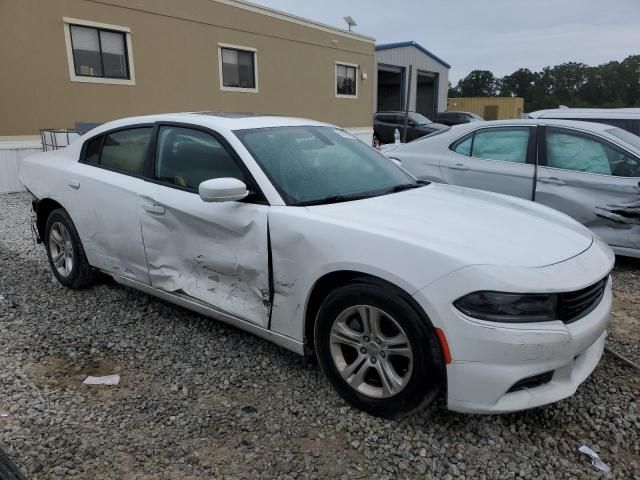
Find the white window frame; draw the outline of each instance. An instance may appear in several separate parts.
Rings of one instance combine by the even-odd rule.
[[[336,61],[334,71],[334,93],[336,98],[357,99],[359,94],[359,76],[360,67],[359,65],[341,61]],[[337,82],[338,74],[338,66],[342,66],[351,67],[355,68],[356,72],[355,79],[355,95],[344,95],[338,94],[338,80]]]
[[[218,55],[219,77],[219,86],[221,91],[252,93],[259,93],[258,57],[258,52],[257,48],[224,43],[218,43]],[[249,52],[253,53],[254,65],[254,73],[255,87],[253,88],[232,87],[224,86],[222,50],[224,48]]]
[[[135,76],[131,31],[129,27],[120,26],[73,18],[63,17],[64,31],[70,79],[73,82],[121,85],[136,85]],[[76,75],[74,60],[70,27],[74,25],[111,30],[122,32],[125,36],[126,46],[128,59],[129,79],[119,79],[98,77],[82,76]]]

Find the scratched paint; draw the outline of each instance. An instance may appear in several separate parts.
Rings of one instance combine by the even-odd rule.
[[[267,206],[236,202],[206,203],[191,193],[159,187],[150,196],[141,198],[141,224],[152,286],[166,291],[183,293],[243,319],[261,325],[267,325],[270,306],[269,299],[267,236]],[[146,204],[162,205],[165,210],[163,214],[154,214],[143,209]]]
[[[536,201],[556,209],[576,219],[596,233],[611,246],[637,250],[640,257],[640,190],[637,178],[616,177],[605,175],[598,175],[539,167],[538,177],[553,177],[563,183],[557,185],[538,182],[536,189]]]

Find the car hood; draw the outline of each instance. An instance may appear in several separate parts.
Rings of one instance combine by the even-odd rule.
[[[539,267],[561,262],[582,253],[592,245],[593,237],[590,231],[566,215],[535,203],[503,195],[460,187],[437,184],[431,184],[424,187],[397,193],[361,200],[321,206],[307,207],[316,215],[323,217],[325,221],[347,224],[354,228],[425,248],[461,261],[467,265],[501,265],[525,267]]]

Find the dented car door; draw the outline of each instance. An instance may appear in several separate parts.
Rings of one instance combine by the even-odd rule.
[[[582,223],[596,233],[611,246],[623,249],[640,249],[640,160],[632,154],[603,139],[581,131],[558,127],[546,126],[541,147],[541,162],[537,172],[536,193],[536,201],[566,213]]]
[[[219,135],[201,128],[174,124],[162,124],[156,128],[153,170],[150,174],[154,183],[153,193],[141,197],[141,224],[151,283],[154,288],[191,297],[243,320],[266,327],[269,315],[269,285],[267,225],[268,205],[254,195],[254,201],[206,203],[199,196],[198,187],[201,182],[215,178],[237,178],[252,188],[253,182],[249,174],[231,148]]]
[[[66,208],[73,219],[82,241],[86,255],[91,265],[107,272],[137,281],[146,285],[150,283],[140,227],[139,207],[139,195],[152,186],[143,179],[144,164],[154,125],[133,125],[125,128],[116,129],[94,137],[84,144],[79,161],[71,166],[67,172],[64,196]]]

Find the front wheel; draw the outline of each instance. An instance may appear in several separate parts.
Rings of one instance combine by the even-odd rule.
[[[366,282],[349,285],[338,289],[329,295],[321,307],[317,318],[315,336],[315,349],[321,367],[334,387],[343,398],[356,407],[376,416],[391,418],[403,416],[426,406],[437,396],[444,378],[444,367],[440,347],[433,329],[426,318],[419,314],[401,292],[386,286]]]

